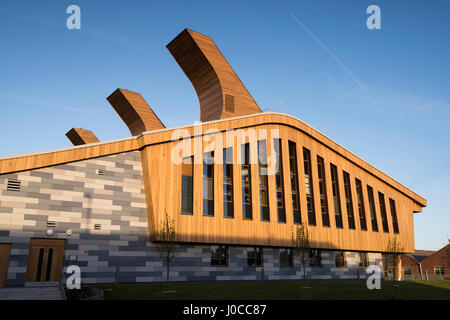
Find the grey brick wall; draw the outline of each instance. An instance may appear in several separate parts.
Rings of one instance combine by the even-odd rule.
[[[6,285],[24,285],[29,247],[31,238],[46,238],[46,221],[56,221],[55,234],[51,238],[66,238],[65,267],[73,264],[81,267],[83,283],[103,283],[114,282],[117,276],[120,282],[142,282],[165,281],[165,269],[155,244],[149,241],[148,226],[140,153],[136,151],[12,174],[0,175],[0,243],[11,243],[12,247]],[[210,265],[210,247],[206,245],[179,245],[179,252],[171,268],[171,281],[249,280],[260,280],[262,276],[262,267],[248,267],[246,247],[229,247],[229,264],[225,267],[214,267]],[[358,268],[359,258],[357,252],[346,252],[347,268],[335,268],[334,251],[322,251],[322,267],[307,268],[307,278],[312,279],[356,279],[359,270],[361,279],[367,276],[363,270]],[[298,261],[293,268],[279,267],[279,248],[264,248],[264,275],[267,280],[284,279],[302,279],[303,273]],[[21,191],[7,191],[7,179],[17,179],[21,181]],[[382,267],[381,254],[369,253],[369,261]],[[101,224],[101,230],[94,230],[94,224]],[[104,169],[104,175],[98,175],[98,169]],[[65,233],[69,228],[73,233],[69,236]]]

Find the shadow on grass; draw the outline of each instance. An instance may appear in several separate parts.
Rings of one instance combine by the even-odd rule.
[[[176,300],[238,300],[242,299],[261,300],[294,300],[299,299],[301,286],[311,286],[311,299],[342,300],[392,300],[393,287],[394,281],[381,281],[381,290],[368,290],[365,281],[275,281],[253,282],[214,282],[178,283],[119,284],[95,285],[105,291],[105,299],[119,300],[136,299],[156,300],[161,298],[160,292],[167,290],[176,290]],[[414,300],[439,299],[450,300],[450,280],[434,280],[432,281],[405,281],[397,282],[400,286],[400,300]]]

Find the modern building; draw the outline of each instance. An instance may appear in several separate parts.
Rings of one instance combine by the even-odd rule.
[[[167,214],[174,222],[178,252],[171,268],[171,281],[302,279],[303,271],[293,252],[293,233],[297,225],[306,224],[311,232],[310,260],[306,270],[308,279],[353,279],[366,276],[365,267],[376,264],[383,271],[382,253],[386,251],[389,239],[396,237],[409,252],[414,252],[413,214],[426,206],[426,200],[299,119],[289,115],[262,111],[210,37],[186,29],[166,46],[194,86],[200,103],[201,123],[167,129],[139,93],[117,88],[107,99],[131,131],[132,137],[101,143],[90,130],[72,129],[66,134],[75,146],[62,149],[0,158],[0,283],[12,286],[26,283],[60,281],[66,266],[75,265],[81,267],[83,283],[134,282],[165,281],[165,267],[158,251],[158,226]]]
[[[415,250],[414,253],[402,255],[402,267],[403,277],[406,279],[410,278],[413,279],[439,279],[443,278],[447,279],[450,278],[450,244],[437,251],[421,250]]]

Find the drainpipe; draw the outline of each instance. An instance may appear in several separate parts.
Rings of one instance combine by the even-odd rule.
[[[420,262],[418,263],[420,276],[421,280],[423,280],[422,267]]]

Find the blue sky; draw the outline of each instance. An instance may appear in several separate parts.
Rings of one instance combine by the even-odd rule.
[[[199,119],[199,108],[195,90],[164,46],[186,27],[211,36],[261,108],[268,108],[298,117],[428,200],[428,207],[420,214],[414,214],[416,249],[440,249],[450,234],[450,58],[450,1],[438,1],[247,1],[74,1],[14,1],[2,3],[0,14],[0,156],[40,151],[70,146],[65,134],[71,127],[81,127],[93,130],[100,140],[104,141],[130,136],[129,131],[105,98],[118,87],[140,92],[167,127],[192,123]],[[76,3],[81,9],[81,30],[67,30],[66,25],[66,7]],[[381,9],[381,30],[369,30],[366,26],[366,7],[376,3]]]

